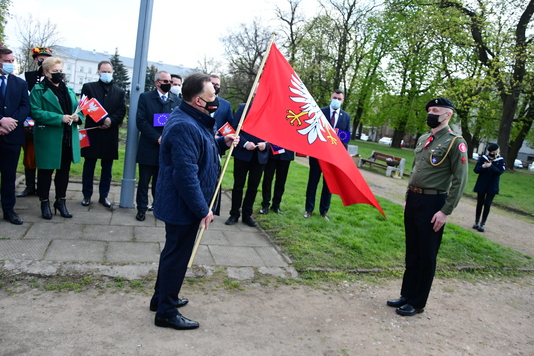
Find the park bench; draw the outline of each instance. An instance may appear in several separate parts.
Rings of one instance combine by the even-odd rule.
[[[398,171],[401,178],[403,176],[406,160],[403,158],[375,151],[373,151],[371,155],[368,159],[360,159],[358,163],[358,167],[361,168],[365,163],[369,163],[372,168],[374,165],[386,168],[386,176],[390,177],[393,171]]]

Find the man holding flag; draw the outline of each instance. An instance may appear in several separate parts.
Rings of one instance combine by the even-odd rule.
[[[112,170],[113,160],[118,160],[118,142],[119,128],[123,122],[126,110],[125,95],[125,90],[119,87],[113,83],[113,69],[110,61],[101,61],[97,66],[100,81],[83,84],[82,93],[89,99],[95,98],[107,112],[108,116],[104,118],[89,116],[85,123],[86,131],[90,146],[81,148],[81,154],[84,158],[84,162],[82,178],[82,187],[83,199],[81,203],[84,207],[90,205],[93,188],[94,172],[97,160],[101,159],[101,173],[99,185],[99,203],[106,207],[110,207],[111,203],[108,198],[112,176]]]

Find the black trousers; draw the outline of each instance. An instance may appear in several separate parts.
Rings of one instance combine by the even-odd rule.
[[[479,222],[481,214],[482,214],[482,218],[481,223],[485,223],[489,214],[493,199],[494,199],[495,195],[496,194],[482,193],[477,193],[476,217],[475,222]]]
[[[405,209],[404,217],[406,245],[405,270],[400,295],[408,299],[407,304],[411,305],[415,308],[421,308],[425,307],[430,291],[435,273],[437,256],[440,246],[445,224],[437,233],[433,229],[433,224],[431,220],[434,214],[440,210],[443,206],[448,194],[434,195],[424,195],[408,191]]]
[[[200,222],[199,221],[189,225],[179,225],[165,224],[166,236],[166,240],[164,248],[160,256],[157,279],[154,293],[150,304],[157,303],[158,307],[156,315],[161,318],[171,318],[179,314],[176,308],[178,304],[178,296],[186,273],[189,260],[191,256]]]
[[[82,193],[85,198],[91,198],[93,191],[93,187],[94,173],[96,165],[98,159],[94,158],[85,158],[84,162],[82,178]],[[101,198],[107,198],[109,193],[112,177],[112,171],[113,159],[101,159],[101,174],[99,184],[99,193]]]
[[[155,199],[156,193],[156,188],[157,180],[158,176],[159,166],[155,166],[149,165],[139,164],[139,179],[136,197],[137,210],[145,212],[148,206],[148,196],[149,184],[151,180],[151,184],[152,198]]]
[[[250,161],[245,161],[234,157],[234,170],[233,174],[234,178],[234,183],[232,191],[232,204],[230,212],[230,216],[239,217],[240,215],[240,209],[242,206],[242,213],[243,217],[247,218],[251,216],[253,211],[253,206],[257,193],[258,188],[265,165],[258,162],[257,155],[255,151],[253,157]],[[247,182],[247,189],[244,198],[243,197],[245,182]]]
[[[271,200],[272,184],[273,179],[276,174],[276,179],[274,185],[274,194],[272,198],[272,203],[271,208],[275,209],[279,208],[285,188],[285,185],[291,161],[276,159],[272,159],[270,158],[264,168],[262,187],[262,207],[268,208]]]
[[[64,144],[62,150],[61,164],[60,169],[56,169],[56,173],[54,178],[55,192],[55,199],[65,198],[69,180],[70,166],[73,159],[72,148]],[[39,178],[37,184],[38,193],[40,200],[48,200],[49,196],[52,179],[53,169],[38,169],[38,176]]]
[[[13,212],[16,200],[15,193],[16,172],[21,149],[21,144],[11,144],[0,141],[0,170],[1,178],[0,191],[2,208],[3,212]]]
[[[307,212],[314,212],[316,192],[322,172],[319,163],[317,159],[309,156],[309,175],[306,192],[306,199],[305,208]],[[331,194],[325,181],[323,177],[323,185],[321,194],[319,210],[321,214],[327,214],[330,206],[331,200]]]

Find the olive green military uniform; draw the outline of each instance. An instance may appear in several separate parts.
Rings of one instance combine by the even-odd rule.
[[[436,267],[436,261],[443,233],[443,226],[437,233],[433,229],[432,217],[440,210],[446,215],[450,215],[462,196],[467,180],[468,165],[467,160],[467,147],[465,141],[462,137],[455,134],[447,126],[435,134],[432,141],[427,143],[428,139],[432,136],[431,132],[421,136],[415,150],[415,158],[409,183],[404,216],[406,240],[406,266],[400,295],[408,299],[407,303],[418,309],[425,307],[431,287]]]

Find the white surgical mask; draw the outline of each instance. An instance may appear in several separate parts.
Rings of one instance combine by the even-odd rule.
[[[178,96],[181,92],[181,86],[171,86],[170,92]]]
[[[336,110],[340,108],[341,106],[341,101],[336,99],[332,99],[330,105],[334,110]]]
[[[113,74],[111,73],[100,73],[100,79],[105,83],[110,83],[113,79]]]

